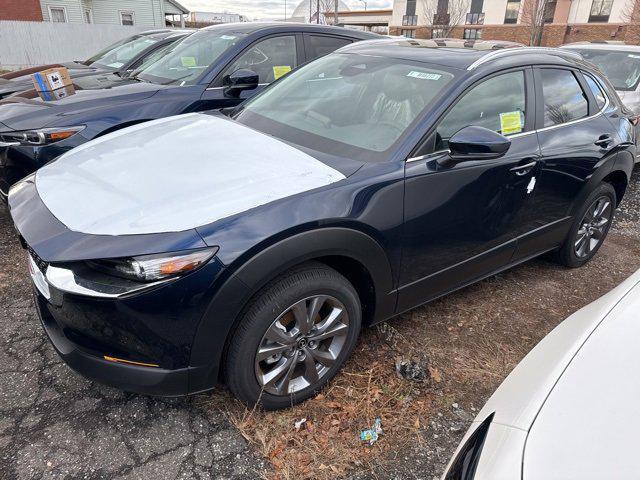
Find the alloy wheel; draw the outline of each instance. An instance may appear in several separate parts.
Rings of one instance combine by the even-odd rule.
[[[349,317],[345,306],[336,298],[326,295],[315,295],[299,301],[289,307],[274,320],[261,339],[255,357],[255,372],[257,380],[265,392],[280,396],[292,394],[317,383],[325,376],[336,362],[345,344],[349,330]]]
[[[603,240],[607,231],[608,226],[611,220],[613,211],[611,199],[607,196],[601,196],[593,202],[586,212],[581,222],[574,241],[574,249],[576,256],[580,259],[585,258],[598,247]]]

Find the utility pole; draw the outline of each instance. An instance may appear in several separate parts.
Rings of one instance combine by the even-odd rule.
[[[316,11],[317,18],[317,22],[315,23],[319,24],[320,22],[320,0],[317,0],[317,13]]]
[[[339,0],[335,0],[334,3],[334,25],[337,26],[338,26],[339,20],[339,11],[338,13],[339,5]]]
[[[286,22],[287,18],[287,0],[285,0],[284,3],[284,19]]]

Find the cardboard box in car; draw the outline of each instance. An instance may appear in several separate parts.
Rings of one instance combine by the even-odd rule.
[[[72,84],[71,78],[66,67],[56,67],[33,73],[33,80],[35,88],[38,92],[51,91],[71,86]]]
[[[38,96],[43,100],[48,101],[58,100],[75,94],[75,89],[73,85],[69,86],[50,91],[37,91]]]

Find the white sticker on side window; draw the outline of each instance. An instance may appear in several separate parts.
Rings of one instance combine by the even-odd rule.
[[[442,76],[442,75],[434,73],[421,72],[417,71],[412,71],[407,74],[407,77],[418,78],[418,79],[427,80],[439,80]]]

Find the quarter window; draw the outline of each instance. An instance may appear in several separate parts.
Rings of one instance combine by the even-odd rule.
[[[310,61],[333,52],[334,51],[348,44],[352,43],[351,40],[338,37],[334,37],[321,35],[307,35],[305,39],[307,57],[306,61]]]
[[[254,45],[247,50],[237,59],[232,64],[227,70],[225,75],[228,75],[239,69],[248,69],[253,71],[259,75],[259,83],[270,83],[276,80],[295,68],[297,63],[296,54],[296,44],[294,36],[279,36],[266,39]]]
[[[588,116],[588,101],[574,74],[570,70],[550,69],[541,69],[541,74],[544,103],[544,127],[566,123]]]
[[[601,88],[593,78],[588,75],[583,75],[589,87],[592,92],[599,110],[600,110],[605,106],[606,102],[606,97],[604,93]]]
[[[480,126],[497,132],[507,136],[522,132],[525,127],[525,87],[524,72],[516,71],[493,77],[474,87],[451,109],[437,128],[437,135],[436,150],[442,150],[448,148],[448,141],[454,133],[468,126]]]

